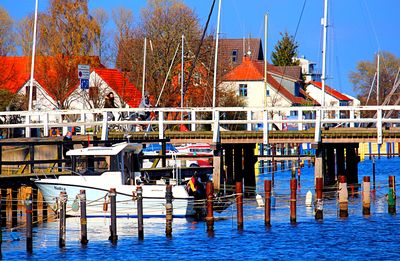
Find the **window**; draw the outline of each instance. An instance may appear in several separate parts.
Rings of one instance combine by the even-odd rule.
[[[239,96],[246,97],[247,97],[247,84],[239,84]]]
[[[298,116],[298,111],[290,111],[290,116]]]
[[[236,63],[238,59],[238,50],[232,50],[231,59],[232,63]]]
[[[348,106],[348,102],[346,101],[340,101],[339,106]]]
[[[270,90],[268,88],[266,91],[266,96],[269,97],[270,95]]]
[[[97,100],[98,98],[99,91],[98,87],[89,87],[89,99],[95,101],[93,100]]]
[[[32,93],[32,101],[36,101],[37,99],[37,87],[35,86],[33,86]],[[26,96],[29,97],[30,93],[30,86],[26,86]]]

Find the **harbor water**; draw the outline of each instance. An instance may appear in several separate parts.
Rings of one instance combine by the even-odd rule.
[[[88,246],[82,246],[79,242],[79,218],[67,218],[67,235],[66,248],[58,248],[58,222],[43,223],[34,228],[33,253],[29,255],[25,249],[25,232],[24,228],[14,230],[4,229],[2,251],[4,260],[100,260],[188,260],[193,259],[216,260],[311,260],[319,259],[334,260],[398,260],[400,256],[400,215],[388,215],[386,195],[388,191],[388,175],[394,175],[399,182],[400,157],[390,159],[382,158],[376,161],[376,192],[371,201],[371,215],[367,217],[362,216],[362,199],[360,191],[353,198],[349,189],[349,218],[339,218],[337,201],[334,192],[325,193],[323,221],[315,221],[313,209],[305,207],[305,196],[308,190],[314,191],[314,170],[306,165],[301,170],[301,176],[297,199],[297,224],[291,224],[289,213],[289,181],[291,177],[291,170],[277,171],[275,177],[274,195],[276,200],[275,207],[271,213],[271,228],[264,227],[264,209],[258,207],[255,199],[246,199],[244,205],[244,229],[238,231],[236,221],[236,208],[234,204],[222,213],[215,215],[217,219],[214,225],[215,230],[213,234],[207,233],[206,222],[189,219],[173,219],[172,239],[165,236],[165,219],[144,219],[144,240],[138,240],[137,219],[117,219],[118,242],[114,245],[108,240],[109,232],[109,219],[88,219]],[[359,183],[364,175],[370,175],[372,189],[372,161],[366,160],[359,163]],[[270,173],[262,173],[257,176],[257,192],[262,194],[264,180],[272,178]],[[397,199],[397,211],[400,212],[400,203]]]

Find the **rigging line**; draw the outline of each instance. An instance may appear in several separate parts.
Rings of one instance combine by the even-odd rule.
[[[193,66],[191,66],[186,83],[184,80],[184,86],[183,91],[184,95],[188,87],[188,85],[190,81],[199,56],[202,45],[203,44],[206,33],[212,14],[215,4],[216,0],[213,0],[212,6],[211,6],[210,10],[205,27],[201,38],[200,43],[196,52],[195,58],[193,62]]]
[[[371,15],[368,5],[365,0],[363,0],[363,2],[365,6],[367,12],[368,18],[368,23],[369,21],[371,28],[372,26],[372,30],[375,38],[376,44],[377,42],[378,51],[381,50],[380,45],[380,44],[376,31],[374,24],[373,25]]]
[[[301,12],[300,11],[300,16],[298,21],[297,24],[294,36],[293,35],[294,44],[295,42],[298,31],[303,15],[307,1],[308,0],[304,0]],[[287,66],[285,65],[283,69],[283,71],[282,75],[280,79],[279,85],[281,86],[283,79],[284,76],[286,72]],[[279,91],[280,86],[277,91],[278,93]]]

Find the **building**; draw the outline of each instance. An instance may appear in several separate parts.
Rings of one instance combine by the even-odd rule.
[[[304,81],[307,82],[313,81],[320,82],[321,80],[321,73],[317,70],[316,65],[316,63],[308,60],[303,57],[299,58],[295,58],[295,60],[299,61],[299,65],[302,69],[302,74],[304,78]]]
[[[267,80],[267,86],[265,85],[264,76],[264,63],[260,61],[254,61],[245,55],[241,64],[225,75],[222,82],[218,87],[222,89],[228,89],[236,91],[237,95],[244,99],[247,107],[259,108],[304,106],[309,105],[318,105],[318,103],[308,95],[303,89],[303,85],[301,72],[301,68],[297,66],[291,67],[279,67],[268,65],[267,69],[268,73]],[[280,110],[270,117],[298,117],[297,110],[291,110],[289,108]],[[261,113],[252,115],[252,119],[262,119]]]

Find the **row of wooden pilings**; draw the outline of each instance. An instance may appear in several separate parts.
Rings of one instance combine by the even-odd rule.
[[[68,196],[65,192],[60,192],[59,201],[60,208],[59,219],[59,247],[65,247],[66,243],[66,207]],[[33,251],[32,213],[33,205],[32,194],[28,194],[25,201],[26,207],[26,248],[29,253]],[[210,180],[206,185],[206,204],[207,214],[206,219],[207,231],[212,233],[214,230],[214,209],[213,205],[214,199],[213,183]],[[86,205],[86,195],[85,190],[81,190],[78,196],[80,200],[80,242],[84,245],[88,244]],[[348,192],[345,176],[340,176],[338,187],[339,216],[343,218],[348,217]],[[118,239],[117,231],[116,202],[117,191],[112,187],[109,192],[111,213],[111,217],[110,234],[109,239],[112,243],[116,243]],[[315,183],[315,190],[316,198],[314,202],[314,211],[316,220],[323,220],[323,178],[316,178]],[[173,204],[172,185],[167,185],[166,190],[166,228],[165,232],[167,237],[172,237]],[[243,187],[242,182],[236,182],[236,187],[237,227],[240,230],[244,228],[243,195]],[[143,211],[143,202],[142,189],[139,185],[134,196],[137,201],[138,237],[140,240],[144,240]],[[362,206],[362,211],[363,215],[370,215],[370,210],[371,194],[375,191],[371,191],[370,176],[363,177]],[[265,203],[264,208],[265,226],[271,227],[271,200],[272,184],[271,180],[264,180]],[[290,223],[296,223],[297,191],[297,179],[293,176],[290,182]],[[396,211],[395,176],[389,176],[389,191],[387,195],[388,207],[388,212],[395,215]],[[0,257],[1,253],[2,235],[0,230]],[[311,202],[306,203],[307,207],[311,207]],[[3,202],[0,197],[0,209]]]

